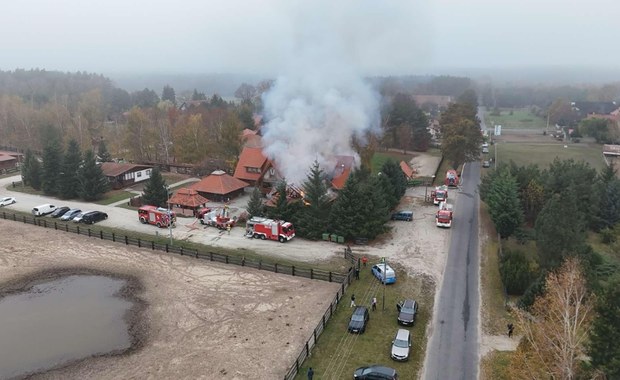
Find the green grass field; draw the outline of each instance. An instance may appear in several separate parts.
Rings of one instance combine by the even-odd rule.
[[[605,163],[603,159],[601,147],[597,145],[575,144],[568,144],[566,149],[563,144],[511,143],[498,143],[490,147],[490,153],[481,155],[484,161],[496,156],[494,149],[498,149],[497,154],[497,159],[498,163],[513,161],[520,166],[526,166],[532,164],[538,164],[541,169],[547,168],[550,163],[557,157],[562,160],[567,159],[573,159],[577,161],[583,160],[596,170],[600,170],[605,167]]]
[[[531,113],[528,108],[512,109],[513,114],[510,116],[510,109],[502,109],[500,112],[500,116],[491,115],[491,110],[484,114],[487,127],[492,127],[495,125],[500,125],[506,129],[544,129],[546,126],[546,120]]]
[[[400,163],[400,161],[404,161],[408,162],[412,159],[413,155],[393,152],[376,152],[373,156],[371,161],[372,169],[372,173],[378,173],[385,162],[391,159],[397,163]]]
[[[431,317],[434,287],[428,279],[417,277],[409,277],[403,270],[397,270],[397,282],[385,288],[385,310],[381,310],[383,302],[382,296],[383,286],[371,275],[370,266],[361,269],[360,280],[352,283],[322,335],[318,338],[318,342],[309,359],[308,358],[295,379],[305,380],[308,366],[315,370],[315,378],[351,378],[355,368],[372,364],[382,364],[396,369],[401,379],[414,379],[423,365],[426,344],[425,331]],[[350,297],[353,292],[356,297],[356,303],[361,306],[370,306],[372,295],[378,298],[378,311],[371,311],[369,323],[366,332],[358,335],[347,333],[348,323],[353,310],[350,306]],[[407,362],[394,362],[390,357],[391,341],[399,328],[406,328],[412,333],[411,357]],[[397,324],[397,314],[396,303],[405,298],[413,298],[419,302],[419,311],[414,327],[402,327]]]

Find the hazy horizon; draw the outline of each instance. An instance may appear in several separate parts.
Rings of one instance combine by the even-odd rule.
[[[126,2],[121,0],[96,1],[62,0],[51,2],[26,0],[4,4],[0,34],[13,37],[0,39],[0,70],[41,68],[46,70],[95,72],[114,77],[130,74],[225,74],[275,77],[282,72],[297,44],[311,42],[322,33],[332,33],[328,42],[339,46],[336,50],[361,74],[368,76],[411,75],[459,75],[470,72],[484,77],[486,71],[512,72],[544,70],[608,72],[610,82],[619,78],[613,63],[620,61],[620,50],[613,48],[614,36],[608,32],[618,29],[616,17],[620,12],[620,3],[610,0],[547,0],[543,3],[531,0],[497,2],[493,0],[436,0],[431,3],[404,1],[343,0],[335,3],[324,0],[309,2],[278,0],[251,1],[233,0],[189,0],[174,6],[160,0]]]

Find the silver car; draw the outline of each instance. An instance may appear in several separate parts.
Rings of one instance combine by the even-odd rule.
[[[398,361],[405,361],[409,359],[409,356],[411,344],[411,339],[410,332],[405,329],[399,329],[396,334],[396,335],[393,341],[392,340],[391,357],[392,359]]]

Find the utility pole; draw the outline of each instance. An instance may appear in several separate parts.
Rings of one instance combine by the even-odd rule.
[[[382,309],[384,312],[385,308],[385,293],[386,285],[387,265],[387,261],[385,257],[383,257],[382,260],[384,266],[383,271],[383,288],[382,305]]]
[[[167,200],[168,210],[167,208],[168,221],[169,237],[171,246],[173,245],[172,232],[172,217],[170,205],[169,199],[170,201],[170,187],[166,185],[164,185],[165,188],[167,192]]]

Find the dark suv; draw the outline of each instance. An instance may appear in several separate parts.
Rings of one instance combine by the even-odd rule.
[[[81,221],[86,224],[93,224],[99,221],[104,220],[108,218],[108,214],[98,211],[93,211],[84,215],[83,216]]]
[[[355,370],[354,375],[354,379],[361,380],[375,380],[379,379],[390,380],[398,380],[398,375],[395,369],[379,365],[372,365],[367,367],[361,367]]]
[[[406,299],[408,300],[401,301],[397,304],[397,308],[399,312],[397,320],[399,324],[409,326],[413,325],[415,321],[416,316],[418,309],[418,304],[415,300]]]
[[[367,323],[369,319],[369,315],[368,308],[361,306],[355,309],[351,317],[348,327],[348,331],[352,333],[364,333]]]
[[[413,212],[411,211],[397,211],[391,215],[391,220],[411,221],[412,221],[413,217]]]

